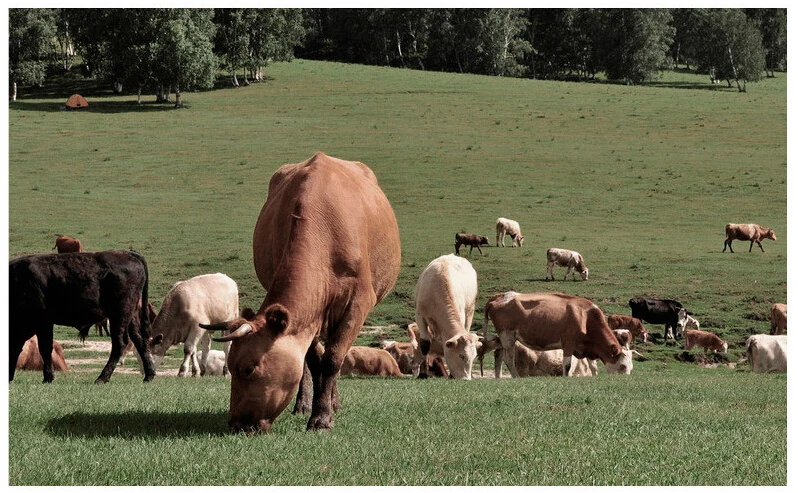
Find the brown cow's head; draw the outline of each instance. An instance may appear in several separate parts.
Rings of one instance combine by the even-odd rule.
[[[225,342],[233,341],[229,352],[228,365],[232,378],[228,427],[231,432],[269,432],[273,422],[288,405],[296,393],[303,371],[306,347],[289,334],[291,317],[287,309],[279,304],[273,304],[250,319],[241,318],[225,323],[200,326],[209,330],[230,330],[231,334],[214,340]]]
[[[764,234],[762,237],[764,239],[771,239],[775,241],[777,239],[774,230],[770,227]]]
[[[487,237],[483,236],[482,235],[479,239],[480,241],[480,245],[489,245],[489,241]]]
[[[622,348],[618,351],[610,358],[604,361],[605,367],[609,374],[630,374],[633,367],[633,359],[632,361],[633,350],[632,350]]]

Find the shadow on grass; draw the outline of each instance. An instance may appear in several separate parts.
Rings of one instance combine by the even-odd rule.
[[[19,100],[8,104],[10,108],[15,110],[39,112],[53,112],[86,113],[112,114],[117,113],[165,111],[174,110],[174,103],[167,103],[145,102],[139,104],[135,100],[127,101],[99,101],[91,100],[88,107],[72,110],[65,109],[64,103],[54,102],[30,102],[23,100]],[[185,104],[183,108],[190,108],[190,105]]]
[[[101,437],[144,438],[201,436],[227,436],[227,412],[183,413],[174,413],[131,411],[122,413],[108,413],[104,414],[77,412],[50,420],[46,425],[46,432],[54,436],[65,437],[96,438]]]

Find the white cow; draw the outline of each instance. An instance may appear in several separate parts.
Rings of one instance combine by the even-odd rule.
[[[557,248],[549,248],[547,251],[547,271],[546,280],[550,278],[554,281],[553,270],[555,264],[564,267],[568,267],[564,279],[565,280],[570,273],[575,280],[575,273],[578,272],[583,280],[587,280],[589,271],[584,262],[582,255],[575,251]]]
[[[431,262],[420,275],[415,291],[415,318],[419,331],[419,345],[424,355],[428,354],[433,343],[443,344],[444,357],[452,377],[467,380],[471,379],[471,369],[477,350],[480,345],[478,336],[469,332],[473,318],[477,293],[477,274],[468,260],[452,254],[439,257]],[[426,375],[428,368],[427,357],[421,360],[421,376]]]
[[[506,235],[510,236],[512,240],[511,247],[520,247],[523,245],[524,237],[521,233],[519,223],[513,220],[500,217],[497,219],[496,226],[496,245],[503,247],[505,246],[504,240]]]
[[[236,282],[224,274],[216,273],[197,276],[188,280],[177,282],[167,294],[163,302],[161,310],[153,322],[151,352],[156,368],[160,365],[167,350],[173,345],[184,343],[184,358],[178,374],[184,377],[190,368],[194,376],[204,368],[210,349],[211,335],[198,324],[212,324],[234,319],[238,317],[238,290]],[[196,345],[202,340],[202,364],[198,361]],[[224,346],[225,362],[223,373],[227,375],[226,358],[231,342],[226,342]]]
[[[752,367],[754,372],[759,373],[766,373],[770,372],[787,373],[787,335],[779,335],[757,334],[749,337],[746,342],[746,352],[748,360]]]
[[[209,350],[207,357],[203,355],[205,361],[203,369],[203,376],[222,376],[226,375],[226,356],[224,351],[218,350]]]

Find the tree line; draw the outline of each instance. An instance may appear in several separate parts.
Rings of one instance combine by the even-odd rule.
[[[663,70],[680,66],[746,91],[746,84],[787,69],[787,9],[598,9],[582,8],[560,9],[325,9],[175,8],[171,9],[9,9],[9,75],[14,99],[18,85],[41,85],[54,65],[69,71],[78,60],[85,75],[110,82],[116,91],[154,92],[158,101],[169,101],[173,91],[176,105],[182,105],[181,91],[212,88],[222,70],[234,86],[264,79],[263,68],[276,61],[290,61],[294,57],[429,70],[541,79],[593,80],[599,73],[612,82],[635,84],[658,80]]]

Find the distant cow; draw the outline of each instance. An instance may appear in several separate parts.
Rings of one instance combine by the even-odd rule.
[[[513,220],[501,217],[497,219],[496,226],[496,245],[503,247],[505,246],[505,235],[509,235],[512,240],[511,247],[521,247],[524,241],[524,237],[521,233],[519,223]]]
[[[211,349],[206,358],[203,354],[205,361],[203,368],[202,366],[204,376],[224,376],[227,374],[226,369],[226,357],[224,351]]]
[[[754,372],[759,373],[778,372],[783,373],[787,372],[787,335],[777,335],[757,334],[749,337],[746,342],[746,352],[748,360],[751,365]]]
[[[51,353],[53,344],[53,324],[83,328],[106,317],[110,320],[112,349],[107,363],[95,382],[104,383],[109,380],[129,339],[132,340],[144,363],[145,382],[155,377],[154,365],[147,344],[150,326],[147,314],[148,290],[148,273],[146,261],[138,252],[117,250],[93,253],[75,253],[32,255],[17,258],[9,261],[9,296],[10,380],[13,380],[15,364],[26,340],[37,334],[40,351],[44,364],[44,383],[52,382],[54,378]]]
[[[35,335],[25,342],[22,351],[16,361],[16,369],[38,371],[44,370],[44,363],[39,352],[38,338]],[[54,371],[61,371],[68,372],[69,368],[66,362],[62,345],[57,341],[53,341],[52,362]]]
[[[770,335],[779,335],[784,334],[787,330],[787,304],[776,303],[772,305],[770,317],[771,327]]]
[[[469,332],[473,318],[477,293],[477,273],[466,259],[451,254],[436,258],[422,272],[415,288],[415,318],[419,331],[419,346],[425,358],[421,362],[420,377],[426,377],[428,364],[426,358],[433,341],[443,345],[443,354],[451,376],[455,378],[470,380],[472,364],[479,344],[477,335]]]
[[[516,340],[515,347],[515,364],[519,377],[550,376],[561,376],[563,372],[563,349],[541,351],[531,350]],[[489,350],[494,350],[494,374],[496,378],[502,378],[503,368],[503,350],[499,337],[492,334],[483,337],[483,344],[478,353],[478,358],[480,366],[480,375],[484,377],[482,361],[484,356]],[[574,367],[571,376],[595,376],[598,372],[596,361],[584,358],[574,359],[572,363]]]
[[[728,343],[722,340],[715,334],[709,332],[698,330],[686,330],[684,333],[684,349],[688,351],[697,346],[702,347],[705,353],[709,351],[725,354],[727,353]]]
[[[654,324],[665,324],[664,340],[676,338],[674,337],[680,335],[686,322],[687,312],[679,302],[674,300],[660,299],[650,299],[638,297],[629,300],[629,305],[632,311],[632,317]]]
[[[547,251],[547,271],[546,280],[550,278],[554,281],[553,271],[555,264],[564,267],[568,267],[564,279],[565,280],[570,273],[575,280],[575,273],[578,272],[583,280],[587,280],[589,271],[584,262],[582,255],[575,251],[550,247]]]
[[[631,332],[634,338],[638,339],[644,343],[647,343],[648,334],[647,330],[643,325],[640,319],[625,315],[609,314],[611,315],[607,315],[607,322],[610,328],[614,330],[627,330]]]
[[[560,293],[538,293],[520,294],[513,291],[492,296],[485,305],[485,330],[493,322],[505,352],[503,357],[513,377],[520,376],[514,364],[515,353],[513,349],[517,339],[525,345],[538,350],[563,349],[562,375],[572,376],[575,368],[573,358],[601,359],[609,373],[630,374],[633,366],[632,352],[620,345],[611,331],[600,308],[587,299]]]
[[[459,249],[461,245],[470,246],[469,254],[473,253],[473,248],[476,247],[481,255],[483,254],[480,245],[489,245],[489,241],[487,237],[473,234],[460,233],[456,233],[455,238],[455,244],[456,254],[459,254]]]
[[[772,228],[765,228],[753,223],[747,224],[738,224],[730,223],[725,225],[726,238],[724,242],[724,253],[728,247],[731,253],[734,253],[731,246],[733,240],[750,241],[749,252],[751,252],[754,242],[758,245],[763,253],[764,251],[760,240],[766,239],[777,240],[776,236]]]
[[[627,349],[629,349],[631,344],[633,340],[633,337],[630,331],[626,329],[613,329],[612,331],[619,343]]]
[[[57,253],[69,253],[82,252],[82,247],[81,243],[78,239],[68,236],[63,235],[59,235],[56,239],[55,245],[51,250],[57,250]]]
[[[175,283],[164,299],[161,309],[152,325],[152,340],[151,351],[156,368],[160,365],[167,350],[173,345],[183,343],[184,358],[177,375],[186,376],[190,368],[193,377],[200,373],[211,345],[211,334],[202,328],[199,324],[213,324],[233,319],[239,316],[238,309],[239,298],[237,284],[233,279],[221,273],[196,276],[187,280]],[[197,342],[202,342],[202,363],[197,359]],[[231,342],[225,342],[224,349],[226,360]],[[222,373],[227,374],[226,367]]]
[[[386,350],[382,349],[363,346],[352,346],[348,351],[341,366],[340,374],[345,375],[368,376],[381,376],[385,377],[394,376],[403,376],[395,359]]]

